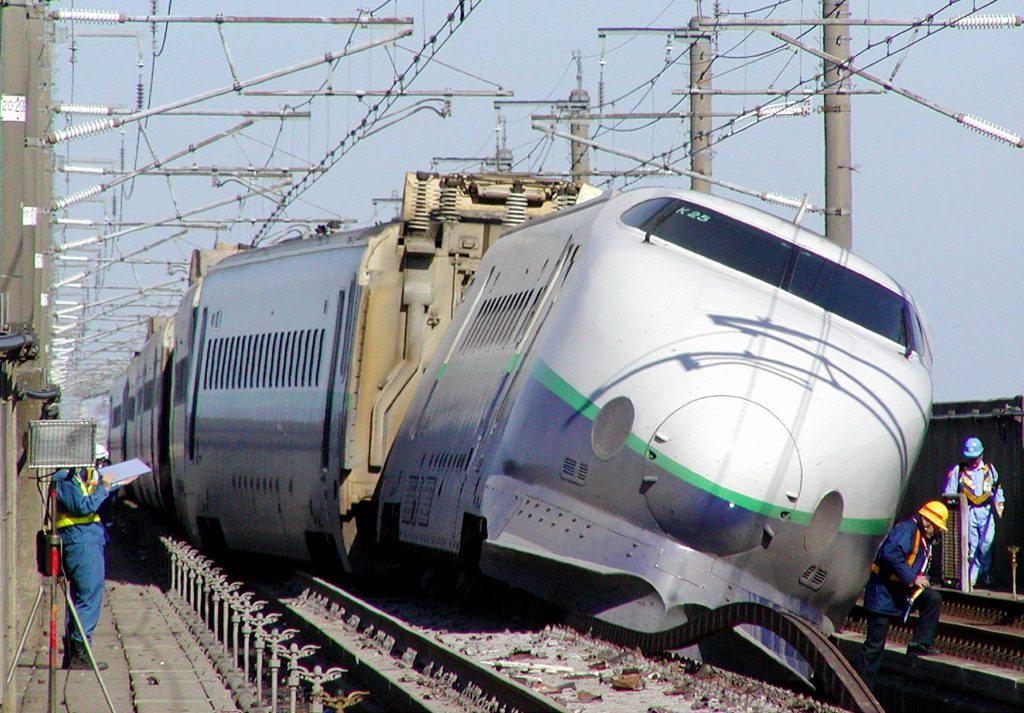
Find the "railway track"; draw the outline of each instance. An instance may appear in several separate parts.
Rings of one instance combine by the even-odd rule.
[[[169,589],[182,610],[189,610],[198,638],[204,638],[212,656],[218,657],[243,710],[266,710],[269,701],[297,700],[300,710],[318,711],[328,704],[341,711],[347,702],[364,701],[360,709],[482,711],[564,711],[599,702],[606,713],[678,710],[681,706],[770,711],[837,711],[836,707],[712,667],[641,652],[582,634],[569,626],[552,626],[541,618],[522,625],[514,616],[491,605],[491,613],[482,615],[421,598],[411,602],[393,596],[371,603],[316,577],[297,572],[287,583],[262,584],[230,582],[214,563],[189,546],[164,537],[169,561]],[[477,596],[473,609],[488,609]]]
[[[970,661],[1017,671],[1024,667],[1024,602],[995,596],[964,593],[954,590],[942,589],[942,609],[934,648],[939,653]],[[905,643],[910,641],[917,617],[914,612],[905,623],[894,623],[890,632],[890,641]],[[856,606],[850,614],[844,628],[865,634],[866,616],[862,607]]]
[[[282,699],[286,688],[291,712],[305,703],[310,711],[322,711],[327,704],[339,710],[372,696],[380,708],[388,710],[421,711],[446,710],[526,712],[564,712],[565,708],[548,698],[414,630],[410,625],[318,578],[299,573],[286,589],[295,589],[296,579],[302,590],[300,596],[282,596],[276,587],[247,583],[245,589],[194,548],[169,538],[162,538],[169,557],[171,591],[183,608],[192,609],[192,619],[208,631],[200,638],[210,653],[220,658],[226,653],[234,680],[232,687],[243,710],[253,710]],[[263,677],[269,668],[269,681]]]

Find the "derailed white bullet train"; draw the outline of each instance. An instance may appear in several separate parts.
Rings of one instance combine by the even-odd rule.
[[[930,354],[925,328],[913,301],[893,280],[861,259],[796,225],[730,201],[691,192],[641,188],[528,223],[490,250],[416,394],[388,459],[379,493],[381,538],[477,559],[483,573],[633,630],[657,631],[687,620],[687,608],[760,601],[810,620],[827,632],[845,616],[864,581],[877,546],[889,527],[923,440],[931,408]]]
[[[304,559],[338,558],[340,567],[358,569],[359,540],[375,529],[381,542],[451,557],[560,604],[636,630],[661,631],[703,610],[732,602],[757,601],[797,615],[827,632],[844,617],[866,577],[873,554],[891,522],[922,442],[931,408],[930,354],[924,325],[911,298],[883,272],[805,229],[757,210],[710,195],[666,189],[640,189],[598,198],[505,231],[510,223],[577,201],[579,187],[513,177],[409,176],[401,222],[244,252],[219,263],[190,289],[174,320],[174,338],[163,368],[165,423],[173,510],[198,543]],[[131,369],[112,397],[112,453],[131,458],[127,419],[129,398],[145,401]]]

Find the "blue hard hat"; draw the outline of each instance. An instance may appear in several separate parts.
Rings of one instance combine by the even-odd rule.
[[[963,446],[963,456],[966,458],[977,458],[982,454],[984,449],[981,441],[975,437],[971,437],[966,439]]]

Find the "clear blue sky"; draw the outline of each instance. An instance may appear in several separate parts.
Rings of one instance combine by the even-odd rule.
[[[853,96],[854,250],[889,273],[916,297],[930,324],[935,347],[935,400],[987,399],[1020,394],[1024,388],[1018,356],[1024,351],[1022,266],[1024,249],[1017,215],[1024,169],[1024,150],[988,139],[923,106],[891,93]],[[596,28],[629,25],[684,26],[696,12],[695,1],[620,2],[568,0],[485,1],[467,19],[420,77],[411,89],[510,89],[517,99],[565,99],[577,80],[572,50],[582,52],[583,85],[594,103],[603,95],[609,112],[687,110],[671,92],[688,84],[684,41],[668,44],[664,35],[610,35],[601,43]],[[154,107],[232,84],[232,74],[215,25],[174,24],[152,36],[148,25],[76,25],[76,64],[69,63],[68,23],[62,23],[54,55],[59,100],[133,107],[139,82]],[[873,27],[852,30],[857,64],[887,78],[899,67],[892,82],[953,111],[973,114],[1014,132],[1024,132],[1024,29],[920,32],[910,49],[900,27]],[[358,143],[334,168],[288,208],[290,216],[345,216],[362,223],[390,217],[391,208],[371,201],[399,191],[405,171],[430,170],[432,157],[490,155],[495,147],[497,117],[491,98],[455,98],[448,119],[426,108]],[[759,191],[776,191],[824,204],[821,113],[763,121],[720,142],[714,156],[715,177]],[[367,103],[338,98],[301,107],[314,112],[310,121],[264,122],[174,165],[292,165],[316,163],[364,117]],[[343,48],[349,28],[225,25],[223,29],[238,80],[244,80]],[[787,88],[816,73],[819,61],[807,54],[778,51],[779,44],[764,34],[731,32],[720,35],[714,85],[720,89]],[[395,65],[403,69],[426,36],[437,31],[455,0],[423,0],[383,4],[378,14],[414,17],[414,32],[397,51],[374,50],[340,62],[329,79],[337,89],[387,88]],[[117,200],[126,221],[154,220],[209,204],[246,190],[237,182],[216,191],[208,178],[178,179],[144,178]],[[530,113],[547,113],[544,107],[511,106],[501,110],[518,170],[565,170],[568,146],[531,130]],[[241,14],[353,15],[363,2],[207,2],[176,0],[170,7],[174,15]],[[636,121],[602,129],[598,142],[646,156],[686,144],[686,124],[666,119],[653,126]],[[152,161],[134,126],[57,148],[71,163],[102,160],[141,165]],[[166,156],[239,122],[239,118],[153,117],[145,133],[158,155]],[[910,19],[941,10],[945,1],[862,2],[851,3],[853,17]],[[756,17],[790,18],[820,14],[820,2],[790,0],[768,13],[764,1],[724,3],[734,12],[758,10]],[[166,266],[111,269],[104,284],[154,284],[169,279]],[[150,252],[166,259],[185,259],[192,247],[210,247],[213,233],[196,231]],[[229,96],[196,106],[271,109],[305,100]],[[136,233],[103,245],[107,258],[137,250],[175,231]],[[150,14],[149,2],[53,3],[52,8],[100,8],[138,15]],[[116,207],[110,198],[69,208],[68,218],[110,219]],[[316,87],[328,78],[323,66],[266,85],[278,88]],[[242,206],[208,213],[252,218],[267,212],[267,202],[252,197]],[[750,110],[766,98],[716,98],[715,110]],[[631,161],[599,152],[591,165],[602,170],[629,168]],[[79,190],[95,181],[57,177],[57,195]],[[782,31],[820,47],[820,31],[790,26]],[[254,231],[244,225],[220,236],[226,242],[247,242]],[[717,188],[713,191],[790,217],[793,213]],[[1002,1],[985,8],[984,14],[1022,12],[1020,4]],[[355,32],[353,45],[388,35],[389,28]],[[689,180],[665,176],[644,182],[688,187]],[[940,15],[943,19],[971,10],[963,1]],[[93,232],[74,229],[58,241],[79,239]],[[437,170],[471,170],[475,166],[444,163]],[[822,220],[810,215],[806,225],[822,231]],[[854,79],[855,89],[875,89],[870,82]],[[159,0],[158,14],[168,13],[168,0]]]

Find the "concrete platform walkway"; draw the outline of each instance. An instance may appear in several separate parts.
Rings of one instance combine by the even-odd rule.
[[[94,635],[93,648],[96,659],[107,662],[110,667],[101,674],[110,699],[109,704],[95,672],[57,670],[55,713],[222,713],[238,711],[230,694],[187,628],[156,585],[142,580],[129,558],[133,555],[124,544],[113,541],[107,547],[107,583],[103,612]],[[21,654],[16,671],[17,710],[22,713],[50,713],[48,656],[46,634],[49,627],[49,600],[47,587],[32,627],[43,632],[42,641]],[[59,612],[58,626],[63,628],[63,605]]]

